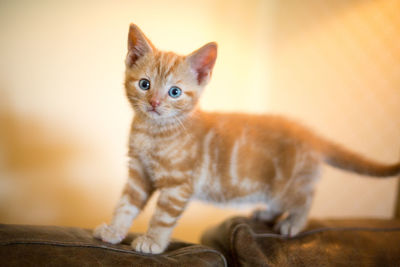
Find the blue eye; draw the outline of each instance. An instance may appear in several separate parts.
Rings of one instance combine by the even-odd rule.
[[[180,88],[176,87],[171,87],[168,92],[169,96],[171,96],[173,98],[177,98],[182,94],[182,90]]]
[[[150,81],[146,79],[142,79],[139,81],[139,85],[140,89],[145,90],[149,90],[150,88]]]

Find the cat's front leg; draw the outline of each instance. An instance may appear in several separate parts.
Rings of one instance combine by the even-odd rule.
[[[115,209],[112,221],[109,225],[104,223],[95,228],[93,235],[96,238],[100,239],[105,242],[109,243],[114,244],[120,243],[125,237],[131,225],[133,220],[139,212],[139,208],[134,205],[130,204],[130,196],[123,194],[118,203]]]
[[[158,254],[163,252],[169,244],[170,237],[178,219],[184,210],[192,194],[192,189],[191,185],[186,183],[177,186],[162,188],[157,203],[156,209],[152,217],[147,233],[138,237],[132,242],[132,246],[136,251],[145,253]]]
[[[124,239],[131,226],[132,222],[146,203],[153,190],[140,165],[135,159],[131,159],[129,173],[129,178],[121,197],[115,209],[111,223],[108,225],[104,223],[98,226],[93,233],[94,237],[102,240],[102,241],[114,244],[119,243]]]

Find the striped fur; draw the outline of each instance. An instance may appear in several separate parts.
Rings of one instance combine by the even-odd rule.
[[[94,235],[106,242],[117,243],[121,241],[128,231],[134,219],[155,190],[160,191],[156,209],[150,223],[147,233],[133,241],[132,246],[136,251],[155,254],[163,252],[168,245],[170,236],[180,216],[191,199],[198,199],[218,203],[267,203],[267,209],[255,211],[254,216],[270,221],[280,218],[276,224],[276,230],[285,235],[296,235],[305,224],[312,199],[315,183],[319,176],[320,162],[325,161],[339,167],[368,175],[383,176],[398,174],[400,170],[400,165],[384,165],[373,162],[346,150],[319,137],[300,125],[278,116],[208,113],[197,110],[196,105],[204,87],[208,83],[216,57],[216,43],[210,43],[187,56],[181,56],[171,52],[158,51],[135,25],[130,25],[125,86],[127,96],[135,112],[135,116],[132,123],[129,145],[129,178],[110,225],[103,224],[96,229]],[[168,95],[168,90],[175,85],[184,91],[180,97],[174,99]],[[144,78],[150,81],[150,90],[144,90],[139,87],[139,81]],[[159,103],[154,107],[151,101]]]

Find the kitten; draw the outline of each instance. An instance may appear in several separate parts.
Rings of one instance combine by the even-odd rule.
[[[155,190],[161,191],[147,233],[136,238],[132,243],[132,248],[139,252],[158,254],[165,250],[178,219],[191,199],[199,199],[214,202],[230,203],[239,202],[265,202],[268,208],[254,213],[257,218],[268,221],[273,221],[285,214],[275,225],[277,231],[286,236],[296,235],[306,223],[315,185],[319,175],[320,163],[325,162],[333,166],[361,174],[373,176],[392,176],[400,173],[400,164],[386,165],[373,162],[319,137],[300,125],[281,117],[239,114],[205,113],[196,108],[200,95],[210,79],[217,55],[217,43],[209,43],[187,56],[157,50],[136,25],[132,24],[129,29],[125,87],[127,96],[135,112],[131,128],[129,147],[129,178],[120,200],[115,210],[111,225],[102,224],[94,230],[94,236],[106,242],[117,244],[125,237],[133,221]]]

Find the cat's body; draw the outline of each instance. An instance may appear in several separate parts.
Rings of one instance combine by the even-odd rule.
[[[287,119],[277,116],[211,113],[203,112],[195,108],[200,95],[209,80],[216,57],[216,44],[210,43],[187,56],[179,56],[173,53],[158,51],[135,25],[131,25],[129,34],[126,79],[127,95],[135,111],[135,116],[132,124],[129,145],[129,178],[110,225],[101,225],[95,231],[95,236],[107,242],[118,243],[124,238],[130,227],[132,222],[155,190],[159,190],[160,194],[155,211],[146,234],[133,241],[132,245],[135,250],[147,253],[162,253],[168,244],[170,236],[178,219],[191,199],[197,199],[220,203],[266,203],[268,208],[255,212],[255,216],[266,221],[273,221],[284,213],[286,214],[275,226],[276,230],[285,235],[296,235],[305,224],[312,199],[315,183],[318,178],[320,163],[324,161],[332,165],[355,172],[375,176],[392,176],[400,173],[400,164],[392,165],[385,165],[373,162],[344,149],[319,137],[304,127]]]
[[[163,183],[170,184],[172,177],[176,177],[176,183],[182,182],[189,182],[193,188],[192,197],[200,200],[223,203],[258,202],[270,201],[279,198],[292,188],[287,184],[287,178],[305,175],[303,183],[312,183],[318,172],[319,155],[313,150],[313,135],[303,128],[281,117],[256,115],[239,114],[207,113],[198,111],[178,125],[162,134],[157,131],[145,130],[147,126],[139,127],[134,123],[130,142],[131,150],[139,154],[139,158],[148,163],[147,169],[156,171],[149,176],[156,188],[164,187]],[[165,182],[166,172],[168,177]]]

